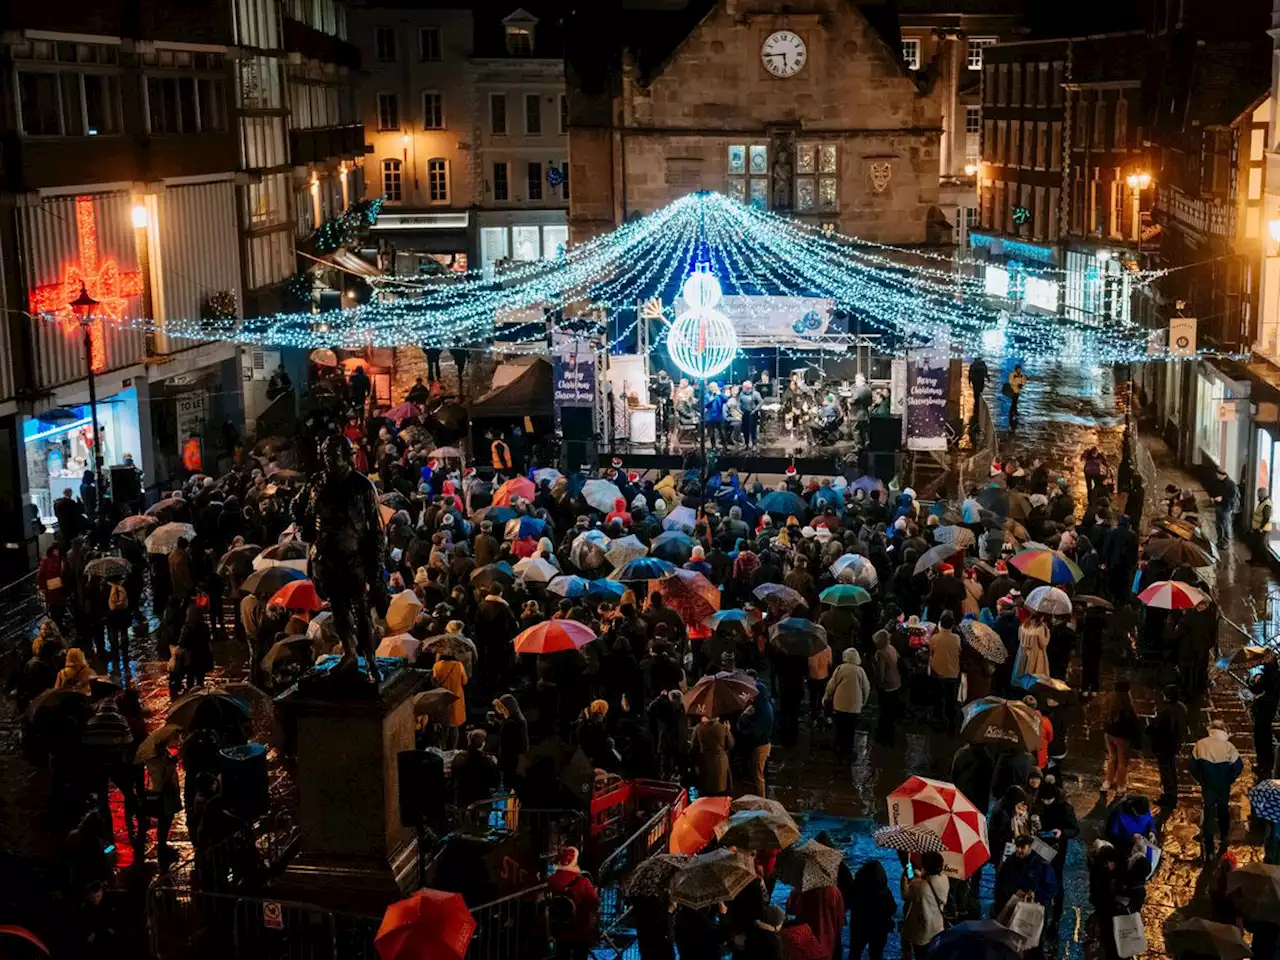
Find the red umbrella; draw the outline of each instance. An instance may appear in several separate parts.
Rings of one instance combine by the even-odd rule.
[[[323,609],[324,603],[319,597],[312,581],[305,579],[292,581],[284,585],[273,594],[268,601],[268,605],[282,606],[288,609],[314,612]]]
[[[940,838],[945,848],[943,855],[947,875],[967,878],[990,858],[986,818],[968,798],[952,784],[913,775],[887,796],[890,826],[918,827]]]
[[[1178,581],[1157,581],[1137,595],[1140,602],[1149,607],[1172,610],[1179,609],[1192,609],[1209,599],[1205,593],[1185,583]]]
[[[672,825],[669,841],[669,852],[679,854],[697,854],[714,838],[716,827],[729,817],[731,800],[727,797],[702,797],[688,805]]]
[[[663,595],[668,605],[675,609],[688,624],[699,624],[720,609],[721,599],[719,588],[698,571],[681,569],[675,571],[674,576],[661,580],[651,581],[650,587]]]
[[[532,500],[536,492],[533,482],[523,477],[517,477],[503,483],[494,494],[492,502],[494,506],[510,506],[513,497],[518,497],[525,500]]]
[[[416,892],[408,898],[391,904],[387,909],[375,938],[375,945],[381,960],[459,960],[466,954],[477,925],[461,895],[427,888]]]
[[[567,619],[545,621],[527,629],[518,635],[514,641],[515,652],[525,654],[547,654],[582,648],[588,643],[596,639],[596,634],[591,628],[577,621]]]

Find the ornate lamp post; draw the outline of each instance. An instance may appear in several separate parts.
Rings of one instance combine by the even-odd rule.
[[[103,462],[97,405],[96,385],[93,356],[92,328],[95,318],[95,311],[99,304],[88,292],[83,282],[79,296],[69,304],[80,325],[82,336],[86,363],[93,442],[93,469],[98,492],[99,504],[105,495],[102,471]]]

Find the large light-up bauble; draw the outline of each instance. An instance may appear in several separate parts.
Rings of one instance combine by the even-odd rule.
[[[668,332],[667,343],[669,356],[681,371],[696,379],[708,379],[716,376],[728,368],[737,352],[738,344],[736,331],[729,319],[713,308],[721,299],[721,288],[718,280],[707,271],[700,269],[687,278],[681,292],[690,309],[680,315]]]

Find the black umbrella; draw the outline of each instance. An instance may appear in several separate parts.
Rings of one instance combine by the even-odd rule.
[[[216,729],[246,723],[250,718],[249,710],[241,701],[216,689],[208,688],[194,691],[173,702],[166,716],[166,722],[185,730],[208,728]]]
[[[1194,541],[1175,536],[1154,536],[1147,541],[1143,548],[1148,558],[1162,561],[1173,567],[1183,566],[1198,567],[1213,566],[1216,562],[1216,557]]]
[[[475,587],[486,587],[493,583],[510,584],[514,583],[515,577],[513,569],[505,560],[490,564],[474,569],[471,573],[470,578],[471,584]]]
[[[826,630],[822,627],[807,619],[795,617],[789,617],[778,622],[770,632],[770,639],[783,653],[802,656],[812,656],[828,646]]]
[[[259,544],[245,544],[240,546],[232,548],[222,555],[216,568],[216,573],[221,576],[227,576],[234,575],[240,578],[246,578],[252,571],[252,562],[263,549]]]
[[[289,583],[298,580],[306,579],[306,574],[291,567],[274,566],[253,572],[241,583],[241,592],[250,593],[264,601],[269,600],[280,588]]]
[[[311,639],[304,635],[295,635],[275,642],[264,656],[261,663],[262,669],[268,673],[272,673],[278,668],[290,663],[308,666],[314,661],[314,653]]]
[[[963,551],[954,543],[940,543],[927,551],[919,558],[912,573],[918,575],[933,567],[941,564],[947,561],[956,554]]]
[[[594,790],[595,770],[593,764],[581,750],[555,735],[545,739],[520,757],[517,772],[528,780],[538,779],[538,774],[555,780],[579,803],[589,802]]]
[[[396,491],[381,494],[378,498],[380,504],[391,507],[396,510],[409,510],[411,505],[410,500],[401,493]]]
[[[943,931],[930,943],[929,954],[931,960],[1020,960],[1024,941],[1021,936],[995,920],[988,919],[963,922]]]

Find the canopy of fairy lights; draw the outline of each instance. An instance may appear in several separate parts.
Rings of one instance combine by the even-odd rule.
[[[715,290],[727,296],[759,298],[764,310],[772,298],[822,298],[831,302],[845,329],[875,336],[884,353],[900,353],[944,335],[956,354],[1001,354],[1095,364],[1145,362],[1165,355],[1150,348],[1146,330],[1130,322],[1109,317],[1065,318],[1043,291],[1062,289],[1064,271],[1038,266],[1024,268],[1016,285],[1025,296],[1015,301],[1007,289],[993,291],[983,263],[934,252],[895,248],[845,236],[751,207],[716,193],[693,194],[595,239],[571,247],[556,259],[513,264],[496,274],[478,271],[426,279],[375,278],[372,302],[341,310],[273,314],[223,326],[197,320],[168,322],[163,330],[169,337],[231,341],[281,347],[363,349],[371,346],[486,347],[496,338],[506,343],[545,343],[545,325],[529,321],[551,310],[558,319],[590,318],[603,330],[621,331],[614,343],[629,335],[641,317],[655,321],[655,337],[676,338],[667,350],[684,351],[692,336],[703,338],[685,359],[702,369],[708,362],[706,330],[714,329],[715,361],[727,363],[736,348],[711,309],[689,301],[712,283],[686,284],[695,275],[712,278]],[[1142,283],[1152,275],[1132,274],[1130,284]]]

